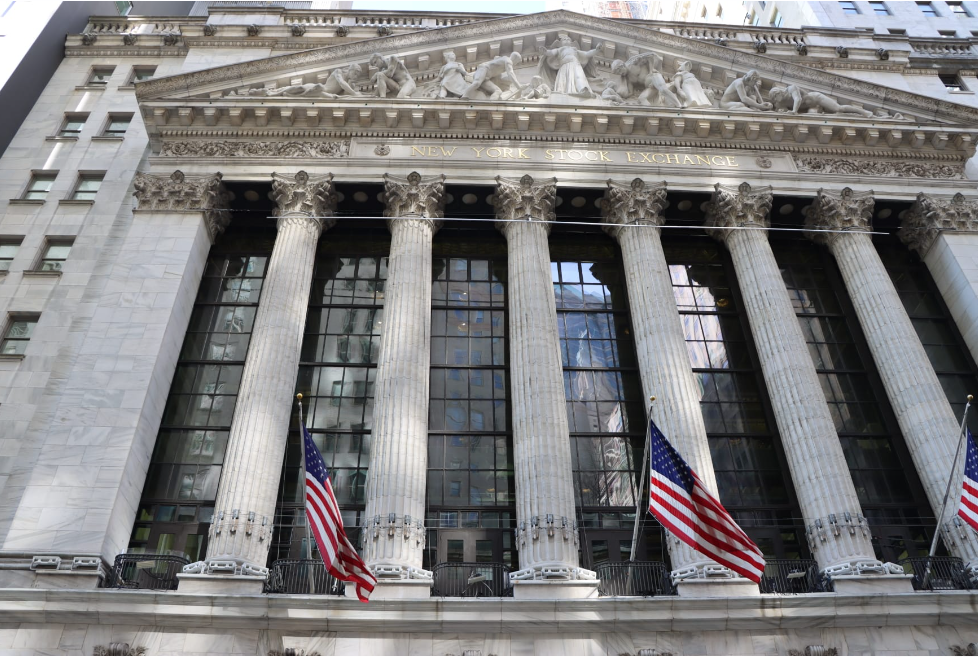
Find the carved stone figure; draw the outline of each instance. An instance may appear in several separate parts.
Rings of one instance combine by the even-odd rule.
[[[596,75],[594,68],[595,63],[594,58],[600,49],[600,45],[589,51],[580,51],[578,43],[566,35],[560,35],[557,40],[543,51],[539,65],[540,74],[556,94],[560,93],[587,98],[594,98],[597,94],[591,89],[588,78]]]
[[[446,63],[442,67],[437,78],[433,81],[438,84],[437,98],[453,98],[462,97],[472,80],[472,76],[467,73],[464,66],[456,61],[456,53],[451,50],[446,50],[443,54]]]
[[[661,72],[662,57],[655,53],[643,53],[632,57],[625,61],[619,60],[614,61],[611,68],[613,73],[621,77],[625,93],[620,94],[625,98],[632,98],[638,92],[638,103],[645,105],[658,105],[677,108],[681,107],[682,103],[666,82]],[[654,93],[657,97],[654,102],[652,99]],[[623,88],[619,87],[620,93]]]
[[[521,53],[513,51],[509,56],[498,56],[493,59],[478,66],[472,77],[472,81],[462,95],[463,98],[470,99],[478,98],[480,91],[486,93],[491,100],[507,100],[519,94],[526,85],[520,85],[513,66],[522,62]],[[503,85],[507,88],[504,92]]]
[[[379,54],[374,54],[370,60],[370,65],[378,69],[377,73],[373,75],[372,81],[376,86],[377,97],[386,98],[389,92],[395,92],[397,98],[409,97],[417,88],[416,83],[401,59],[395,55],[385,57]]]
[[[281,96],[335,98],[348,95],[357,96],[363,95],[349,84],[349,80],[359,77],[362,69],[358,64],[353,64],[345,69],[337,69],[331,72],[325,83],[310,83],[294,85],[273,89],[266,89],[262,88],[249,90],[248,95],[262,95],[270,97]],[[251,94],[254,90],[262,93]]]
[[[529,85],[524,87],[520,94],[520,98],[525,100],[536,99],[545,99],[550,97],[552,90],[550,86],[546,84],[541,76],[533,76]]]
[[[775,109],[780,112],[789,112],[797,114],[802,112],[856,114],[867,118],[873,116],[873,112],[851,105],[844,105],[819,92],[806,92],[796,85],[789,85],[785,87],[779,86],[771,89],[769,97]]]
[[[760,78],[757,70],[750,70],[741,78],[735,79],[724,92],[719,103],[721,109],[730,110],[741,110],[752,109],[762,111],[770,111],[773,107],[772,103],[763,101],[760,91]]]
[[[621,96],[618,89],[618,84],[613,80],[608,80],[601,94],[601,98],[610,102],[615,105],[619,105],[625,102]]]
[[[672,85],[675,89],[676,95],[685,107],[712,107],[712,103],[705,93],[699,80],[692,72],[692,65],[690,61],[685,60],[676,62],[677,70],[673,77]]]

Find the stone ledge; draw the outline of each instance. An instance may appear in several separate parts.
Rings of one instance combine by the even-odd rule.
[[[80,85],[75,87],[75,91],[94,91],[92,90],[104,91],[108,85]]]
[[[20,361],[24,360],[25,356],[24,354],[0,354],[0,361]]]
[[[77,136],[47,136],[44,141],[55,142],[77,142],[80,138]]]
[[[18,198],[16,199],[9,199],[8,201],[9,205],[42,206],[46,201],[42,199],[26,199]]]
[[[93,200],[66,199],[65,199],[58,200],[59,206],[65,205],[84,206],[89,205],[93,205],[95,201]]]
[[[112,142],[120,142],[124,141],[124,137],[99,135],[91,137],[91,141]]]
[[[21,272],[24,276],[56,278],[60,278],[63,272],[59,270],[46,270],[28,269]]]

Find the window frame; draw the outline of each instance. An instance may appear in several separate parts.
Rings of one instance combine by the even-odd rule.
[[[933,2],[929,0],[917,0],[916,5],[925,17],[941,17],[933,3]]]
[[[100,132],[99,137],[113,139],[123,139],[131,125],[134,113],[130,112],[109,112]],[[127,120],[125,129],[121,131],[111,131],[110,127],[114,121],[122,120],[123,119]]]
[[[105,171],[79,171],[77,178],[70,194],[65,200],[72,202],[79,202],[94,203],[96,197],[101,185],[104,181]],[[94,191],[88,190],[83,190],[82,186],[85,182],[97,180],[99,184]],[[79,197],[80,194],[87,194],[92,193],[91,198],[87,198]]]
[[[47,236],[44,241],[40,250],[36,264],[32,271],[37,272],[54,273],[52,272],[62,273],[64,264],[70,256],[70,252],[75,240],[75,236]],[[63,258],[51,257],[48,254],[51,248],[68,246],[68,251]],[[58,263],[56,267],[52,263]]]
[[[961,0],[947,0],[946,3],[951,11],[952,16],[953,15],[968,17],[974,17]]]
[[[945,90],[950,93],[963,92],[967,90],[960,75],[957,73],[938,73],[938,77],[944,86]],[[953,82],[945,78],[953,78]]]
[[[134,65],[131,69],[130,73],[127,79],[127,86],[134,86],[136,82],[144,81],[138,78],[138,74],[143,71],[151,70],[150,74],[148,75],[146,79],[154,77],[158,69],[158,65]]]
[[[892,16],[892,13],[889,8],[884,1],[880,0],[872,0],[868,3],[876,16]]]
[[[5,359],[21,359],[25,357],[28,346],[32,338],[40,317],[40,313],[31,313],[9,312],[3,325],[3,330],[0,334],[0,358]],[[14,325],[19,322],[24,322],[33,323],[29,331],[27,337],[13,337],[9,335],[13,329]],[[7,345],[12,341],[15,343],[23,343],[23,351],[6,352]]]
[[[109,81],[114,74],[116,69],[116,65],[98,65],[91,68],[86,79],[85,86],[103,88],[107,86]],[[95,78],[104,78],[104,80],[99,80]]]
[[[939,30],[938,33],[941,38],[958,38],[956,30]]]
[[[35,170],[31,172],[31,176],[28,182],[18,200],[24,201],[39,202],[43,203],[48,197],[52,190],[57,178],[59,170]],[[40,180],[50,176],[51,187],[45,190],[37,190],[33,189],[33,185]],[[42,198],[30,198],[30,194],[37,194],[43,192]]]
[[[862,13],[854,0],[841,0],[838,4],[844,15],[861,15]]]
[[[0,237],[0,277],[10,271],[10,266],[16,258],[23,243],[23,236],[11,236],[7,237]],[[3,249],[10,246],[14,247],[12,255],[8,258],[3,253]]]
[[[85,128],[90,114],[89,112],[65,112],[55,137],[59,139],[78,139]],[[73,123],[80,123],[78,130],[70,130],[66,127]]]

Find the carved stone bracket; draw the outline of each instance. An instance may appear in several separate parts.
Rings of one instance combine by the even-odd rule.
[[[497,185],[492,204],[495,208],[497,218],[504,221],[531,220],[551,222],[555,220],[556,190],[556,178],[547,179],[537,185],[529,174],[518,179],[496,176]],[[499,229],[505,231],[505,223]]]
[[[322,228],[328,228],[335,224],[334,217],[337,199],[332,181],[334,176],[330,173],[321,176],[311,177],[304,171],[300,171],[291,179],[276,173],[272,173],[272,197],[277,205],[273,213],[281,221],[289,216],[300,215],[316,219]]]
[[[384,217],[410,217],[439,218],[444,216],[445,193],[444,188],[445,175],[441,175],[424,178],[418,172],[412,172],[406,178],[385,174],[384,179],[385,184],[384,201],[386,205]]]
[[[952,198],[938,197],[920,193],[898,232],[898,237],[912,249],[916,250],[921,256],[925,255],[942,231],[978,232],[978,199],[968,199],[961,193],[955,194]]]
[[[707,212],[707,223],[716,227],[707,231],[710,235],[723,242],[730,233],[730,228],[754,227],[767,229],[770,225],[769,216],[773,200],[772,188],[768,186],[753,189],[750,184],[745,182],[736,187],[717,184]]]
[[[601,205],[605,231],[616,238],[624,225],[649,225],[660,226],[665,222],[661,212],[669,205],[666,199],[666,182],[649,185],[639,178],[635,178],[631,183],[625,184],[611,180],[607,181],[608,187]]]
[[[837,194],[820,189],[806,219],[806,228],[817,231],[854,231],[863,232],[871,230],[871,220],[875,202],[872,190],[858,193],[847,187]],[[807,235],[815,241],[822,244],[829,244],[843,233],[813,232]]]
[[[134,180],[136,211],[173,212],[203,212],[209,233],[214,240],[230,224],[230,214],[227,209],[230,199],[222,181],[222,174],[218,172],[211,176],[197,176],[189,177],[177,170],[167,178],[138,172]]]
[[[203,32],[204,36],[212,37],[216,35],[218,30],[218,26],[211,24],[205,24],[203,27]]]

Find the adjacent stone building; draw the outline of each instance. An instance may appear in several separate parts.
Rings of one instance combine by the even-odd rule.
[[[930,60],[914,39],[827,28],[764,31],[590,17],[565,11],[519,16],[319,11],[223,6],[202,17],[93,18],[84,33],[67,36],[66,58],[0,162],[0,341],[0,651],[19,654],[766,654],[969,653],[978,637],[971,587],[978,586],[978,535],[942,510],[967,395],[978,390],[978,198],[965,166],[974,154],[978,106],[968,88],[949,90],[936,71],[974,80],[974,38]],[[767,556],[767,574],[759,587],[680,543],[646,513],[643,452],[650,416]],[[298,393],[306,425],[327,462],[346,528],[380,582],[366,607],[310,563],[301,499]],[[940,559],[925,567],[936,526]],[[960,492],[960,460],[950,487],[952,501]]]

